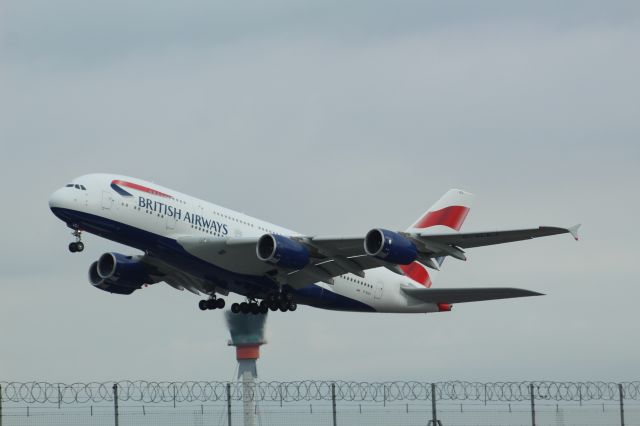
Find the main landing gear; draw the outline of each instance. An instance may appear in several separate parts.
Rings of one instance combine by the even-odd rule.
[[[250,313],[255,315],[260,314],[266,314],[268,311],[268,307],[265,301],[258,302],[254,299],[249,299],[249,302],[235,303],[231,304],[231,312],[236,313],[248,314]]]
[[[294,300],[293,294],[289,292],[284,291],[279,293],[273,293],[267,296],[265,300],[267,304],[269,309],[272,311],[280,310],[281,312],[294,311],[297,309],[297,305]]]
[[[204,311],[204,310],[223,309],[225,306],[225,300],[223,299],[219,299],[214,296],[207,300],[200,300],[198,304],[199,308]]]
[[[74,253],[77,252],[82,252],[84,249],[84,245],[81,240],[81,232],[83,231],[78,230],[74,230],[72,233],[76,240],[75,242],[70,243],[68,247],[70,252]]]
[[[268,310],[275,311],[280,310],[281,312],[294,311],[297,309],[297,305],[293,299],[293,294],[286,292],[281,293],[276,293],[268,295],[266,298],[258,303],[255,299],[250,298],[248,302],[234,303],[231,306],[231,312],[236,313],[248,314],[250,313],[255,315],[260,314],[266,314]]]

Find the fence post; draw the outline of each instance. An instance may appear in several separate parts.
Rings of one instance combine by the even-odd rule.
[[[112,389],[113,389],[114,407],[114,412],[115,426],[118,426],[119,422],[118,398],[118,387],[117,383],[114,383]]]
[[[435,383],[431,383],[431,389],[432,409],[432,425],[437,426],[438,424],[437,414],[436,407],[436,387]]]
[[[231,426],[232,422],[231,401],[231,389],[230,391],[231,384],[227,383],[226,389],[227,399],[227,408],[228,426]]]
[[[534,384],[530,382],[530,392],[531,408],[532,426],[536,426],[535,417],[535,403],[534,388]]]
[[[625,426],[624,415],[624,401],[623,403],[624,397],[623,388],[622,383],[618,384],[619,391],[620,407],[620,422],[621,426]]]
[[[383,407],[386,407],[386,399],[387,389],[386,385],[383,385]]]
[[[336,402],[335,383],[332,383],[331,387],[332,391],[332,401],[333,421],[333,426],[337,426]]]

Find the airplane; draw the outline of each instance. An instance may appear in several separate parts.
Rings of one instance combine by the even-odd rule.
[[[466,261],[465,249],[567,233],[578,239],[578,225],[567,228],[541,226],[536,228],[482,232],[459,232],[471,208],[473,194],[452,188],[403,232],[376,227],[363,236],[324,236],[302,234],[140,179],[112,174],[88,174],[75,179],[50,195],[49,205],[54,215],[66,223],[75,239],[68,247],[71,252],[83,252],[82,232],[86,232],[141,250],[144,254],[129,255],[112,252],[103,254],[89,266],[88,278],[93,287],[115,294],[128,295],[148,285],[163,282],[179,290],[185,290],[206,297],[197,304],[201,310],[225,308],[224,296],[234,292],[247,298],[245,302],[231,304],[233,313],[256,314],[272,311],[295,311],[298,304],[331,310],[363,312],[412,313],[448,312],[457,303],[543,295],[537,292],[515,288],[431,288],[433,274],[441,268],[446,257]]]

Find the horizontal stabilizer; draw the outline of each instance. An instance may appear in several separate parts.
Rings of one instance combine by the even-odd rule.
[[[448,304],[490,300],[512,298],[534,296],[539,296],[543,294],[527,290],[515,288],[502,288],[498,287],[484,288],[444,288],[440,289],[426,288],[403,287],[402,289],[407,295],[428,303],[450,303]]]

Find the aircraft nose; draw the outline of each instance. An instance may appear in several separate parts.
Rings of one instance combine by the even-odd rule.
[[[62,193],[64,189],[59,189],[54,192],[51,195],[49,199],[49,206],[52,210],[56,208],[62,207],[64,199],[64,197]]]

